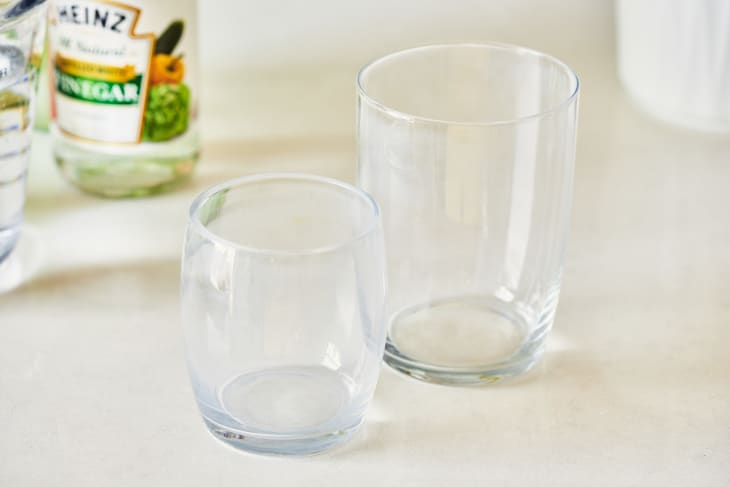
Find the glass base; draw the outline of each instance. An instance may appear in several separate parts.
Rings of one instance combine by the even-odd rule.
[[[86,162],[80,163],[57,156],[56,161],[59,168],[64,177],[85,192],[99,196],[114,198],[123,197],[140,197],[164,192],[172,189],[191,176],[198,157],[197,153],[185,158],[157,158],[153,157],[130,159],[111,159],[92,163]]]
[[[11,247],[8,255],[3,256],[0,251],[0,294],[16,288],[27,282],[36,274],[42,265],[43,246],[42,241],[36,229],[26,224],[20,233],[20,225],[14,230],[13,242],[17,239],[17,243]],[[3,248],[4,233],[0,230],[0,249]]]
[[[237,376],[222,387],[219,393],[219,407],[216,412],[201,406],[205,424],[216,438],[238,449],[260,454],[279,455],[311,455],[330,449],[346,441],[362,424],[363,410],[353,403],[351,382],[342,375],[321,366],[308,367],[286,367],[267,369]]]
[[[419,380],[448,385],[478,385],[489,384],[525,373],[538,362],[543,352],[546,335],[552,323],[554,308],[543,314],[537,323],[515,310],[516,306],[493,297],[478,297],[468,296],[444,299],[406,308],[394,316],[391,322],[385,350],[385,362],[395,369]]]
[[[158,144],[144,143],[139,145],[119,146],[112,144],[96,144],[73,139],[62,134],[56,125],[51,125],[52,150],[58,167],[65,178],[85,192],[99,196],[112,198],[123,197],[139,197],[163,192],[173,188],[190,177],[196,165],[199,155],[199,145],[196,128],[192,127],[183,135],[170,141]]]
[[[238,450],[256,454],[275,456],[298,456],[313,455],[326,452],[346,442],[359,430],[361,422],[348,428],[339,430],[335,433],[330,433],[313,436],[291,437],[271,437],[259,436],[236,430],[223,426],[205,417],[203,419],[210,433],[218,440]]]
[[[20,224],[18,223],[8,228],[0,228],[0,263],[2,263],[10,254],[14,249],[18,241],[20,230]]]

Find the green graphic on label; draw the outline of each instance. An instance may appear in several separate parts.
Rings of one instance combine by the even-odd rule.
[[[178,84],[160,84],[152,86],[149,93],[148,103],[144,118],[143,131],[143,140],[156,142],[168,140],[187,131],[189,117],[190,89],[183,83]]]
[[[146,141],[157,142],[167,141],[185,132],[188,127],[190,99],[190,89],[183,81],[185,74],[185,65],[182,52],[178,54],[174,52],[182,37],[184,30],[184,21],[174,19],[156,39],[154,54],[152,58],[150,77],[150,87],[148,95],[148,101],[144,118],[142,139]]]

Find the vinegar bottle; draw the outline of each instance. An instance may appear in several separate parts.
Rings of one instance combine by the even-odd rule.
[[[166,190],[191,175],[198,158],[199,146],[197,127],[198,70],[197,7],[195,0],[51,0],[48,28],[51,72],[51,132],[55,160],[64,176],[84,191],[108,197],[141,196]]]

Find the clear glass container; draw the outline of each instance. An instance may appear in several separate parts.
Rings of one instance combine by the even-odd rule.
[[[385,339],[385,256],[379,209],[373,200],[362,191],[339,181],[308,175],[276,174],[249,177],[221,184],[198,197],[192,205],[184,249],[181,298],[188,366],[195,396],[206,425],[216,438],[240,449],[267,454],[308,454],[325,450],[344,442],[359,428],[377,383]]]
[[[43,0],[6,2],[0,8],[0,264],[4,261],[16,245],[20,232],[25,201],[26,183],[32,138],[35,106],[35,88],[43,50],[46,5]]]
[[[484,384],[525,372],[540,358],[556,312],[570,216],[579,82],[571,69],[553,57],[524,48],[494,44],[481,45],[459,44],[430,46],[398,52],[375,61],[360,72],[358,105],[359,185],[374,196],[382,208],[389,263],[389,329],[384,360],[393,367],[421,380],[451,384]]]

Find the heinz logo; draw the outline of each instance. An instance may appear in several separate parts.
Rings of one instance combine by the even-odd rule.
[[[126,24],[129,18],[128,13],[114,9],[94,7],[86,5],[70,4],[65,5],[60,5],[57,7],[58,21],[62,23],[69,23],[79,25],[87,25],[118,33],[124,33]]]

